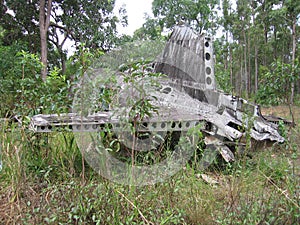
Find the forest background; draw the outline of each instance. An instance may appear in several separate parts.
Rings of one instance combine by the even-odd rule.
[[[299,15],[300,7],[298,2],[289,0],[247,1],[241,0],[234,2],[225,0],[221,1],[211,1],[205,0],[197,1],[183,0],[153,1],[153,18],[146,15],[145,22],[142,27],[136,30],[132,36],[118,34],[117,26],[127,26],[127,17],[125,8],[114,9],[115,1],[77,1],[73,0],[49,1],[27,1],[1,0],[0,34],[1,56],[0,60],[1,96],[1,116],[25,114],[19,110],[18,102],[14,99],[27,100],[20,105],[27,105],[27,114],[46,113],[49,108],[46,104],[47,100],[41,96],[26,96],[26,92],[30,95],[39,95],[36,84],[41,82],[41,89],[52,89],[50,95],[60,92],[62,98],[70,89],[70,85],[76,78],[76,74],[80,66],[80,57],[83,51],[87,51],[96,58],[130,42],[145,40],[165,40],[172,27],[177,24],[184,23],[192,27],[196,32],[205,34],[214,37],[214,45],[216,66],[215,71],[219,87],[226,92],[252,99],[262,104],[278,104],[283,103],[294,104],[296,95],[300,93],[299,58],[299,52],[297,48],[299,41]],[[72,49],[65,46],[73,43]],[[60,100],[53,100],[54,105]],[[41,90],[42,94],[46,92]]]

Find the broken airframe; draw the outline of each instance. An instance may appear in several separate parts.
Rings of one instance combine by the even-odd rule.
[[[167,79],[161,80],[161,89],[152,94],[166,104],[161,105],[160,118],[154,116],[141,121],[142,126],[139,126],[137,132],[154,132],[167,131],[169,132],[187,130],[202,123],[200,130],[204,134],[206,147],[217,149],[227,162],[235,160],[232,151],[237,146],[242,149],[245,144],[245,138],[247,131],[252,140],[260,142],[266,141],[284,143],[284,138],[278,133],[278,124],[266,118],[261,114],[259,106],[248,102],[244,99],[217,90],[214,72],[214,64],[212,39],[201,35],[197,35],[189,28],[185,26],[178,26],[173,31],[162,53],[153,64],[153,70],[167,75]],[[63,127],[66,127],[73,132],[80,131],[96,132],[102,130],[108,124],[112,124],[111,129],[120,130],[120,121],[111,110],[84,116],[73,113],[59,115],[55,114],[47,115],[36,115],[31,118],[31,129],[37,132],[51,132]],[[171,109],[171,113],[165,113],[164,107]]]

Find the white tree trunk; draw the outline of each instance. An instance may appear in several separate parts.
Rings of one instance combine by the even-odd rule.
[[[40,33],[41,49],[41,61],[43,65],[43,68],[41,72],[41,76],[44,81],[46,80],[47,76],[47,55],[48,51],[47,44],[47,33],[49,26],[50,22],[50,18],[52,5],[52,0],[40,0],[39,22]],[[47,1],[47,6],[46,4]]]
[[[295,76],[295,64],[296,48],[296,17],[294,17],[292,23],[293,23],[292,26],[292,76]],[[295,81],[293,81],[291,85],[291,92],[290,103],[293,104],[294,102],[295,85]]]

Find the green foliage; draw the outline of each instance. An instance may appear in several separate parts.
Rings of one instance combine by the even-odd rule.
[[[4,34],[4,28],[3,30],[2,26],[0,26],[0,45],[2,45],[2,41]]]
[[[99,49],[107,51],[114,47],[118,41],[117,32],[117,25],[127,25],[126,9],[122,8],[118,9],[118,13],[114,12],[115,1],[107,0],[88,1],[68,0],[53,0],[50,9],[39,9],[41,1],[35,0],[31,1],[21,0],[7,0],[0,2],[0,19],[1,35],[1,43],[5,45],[12,45],[16,41],[21,41],[27,44],[28,50],[32,53],[36,53],[41,51],[40,28],[39,14],[40,10],[51,11],[47,14],[51,14],[51,21],[47,30],[48,58],[48,67],[51,69],[56,66],[60,67],[62,73],[66,72],[64,67],[67,56],[66,44],[69,41],[75,42],[75,49],[83,42],[87,48],[95,49]],[[44,0],[46,8],[50,1]]]
[[[100,68],[108,68],[116,71],[123,65],[129,65],[134,62],[141,61],[154,61],[156,57],[160,54],[165,44],[164,40],[159,39],[157,40],[147,40],[143,41],[141,40],[137,40],[132,42],[128,42],[113,51],[105,53],[98,58],[94,60],[93,67]]]
[[[216,78],[218,86],[219,89],[222,90],[227,93],[232,93],[233,89],[233,86],[231,84],[230,75],[230,71],[226,70],[225,70],[223,65],[221,65],[219,64],[215,66]]]
[[[262,104],[269,105],[276,105],[284,103],[289,104],[289,99],[291,92],[291,84],[299,78],[294,75],[299,74],[300,70],[298,61],[297,60],[293,69],[291,64],[284,63],[278,60],[278,61],[271,64],[272,68],[262,73],[261,77],[261,81],[260,81],[262,85],[259,86],[259,89],[256,97],[258,102]],[[263,72],[264,68],[261,68]]]
[[[38,55],[32,54],[22,50],[13,57],[9,64],[4,65],[3,71],[4,71],[0,86],[1,92],[1,117],[7,117],[15,115],[24,117],[40,113],[57,113],[66,112],[70,104],[70,100],[68,98],[68,90],[71,84],[67,82],[65,76],[60,75],[58,67],[53,69],[55,70],[50,71],[48,79],[44,83],[40,77],[40,73],[42,65],[39,59]]]
[[[197,32],[201,33],[203,30],[210,31],[214,30],[214,24],[213,22],[215,14],[215,8],[218,2],[219,1],[200,0],[202,1],[186,0],[154,0],[152,4],[152,8],[154,16],[158,18],[161,27],[166,28],[170,28],[177,24],[183,20],[184,20],[184,23],[188,24],[194,28]]]
[[[158,113],[158,108],[153,105],[150,101],[156,100],[154,96],[149,95],[149,91],[151,94],[151,90],[154,90],[160,87],[160,82],[156,79],[164,75],[163,74],[148,72],[152,70],[152,69],[147,61],[139,61],[130,65],[128,70],[123,74],[124,78],[123,77],[124,83],[128,85],[129,90],[125,90],[127,94],[133,93],[135,96],[130,96],[127,100],[127,106],[132,106],[130,113],[129,118],[135,118],[137,113],[141,120],[146,117],[151,117],[153,113]],[[136,95],[138,98],[136,99]]]
[[[146,21],[141,28],[137,29],[134,33],[133,38],[135,40],[152,40],[163,39],[162,32],[162,28],[159,24],[159,22],[157,19],[153,19],[148,16],[145,19]]]
[[[8,0],[4,1],[1,1],[0,5],[3,10],[0,11],[0,25],[4,28],[3,43],[6,45],[12,45],[16,41],[22,41],[27,43],[31,47],[33,43],[37,47],[39,39],[39,31],[37,25],[32,21],[39,21],[38,16],[38,12],[36,8],[38,5],[38,1],[34,0],[29,2],[25,0],[16,1],[14,0]],[[7,9],[11,10],[15,13],[9,13]]]
[[[0,206],[3,214],[1,218],[3,223],[18,224],[144,224],[150,223],[155,224],[257,224],[261,223],[280,224],[298,224],[300,218],[299,197],[299,180],[296,173],[300,172],[297,166],[295,172],[291,163],[293,157],[289,153],[289,149],[276,151],[268,149],[261,151],[256,151],[252,158],[247,159],[246,164],[238,162],[239,166],[235,166],[231,171],[213,171],[205,173],[220,183],[213,186],[206,183],[200,178],[202,172],[197,170],[196,165],[187,164],[183,170],[164,182],[148,186],[135,188],[116,184],[102,178],[87,166],[85,171],[87,179],[83,184],[80,175],[82,173],[80,153],[74,142],[74,137],[72,133],[31,134],[7,124],[1,129],[0,142],[2,149],[3,169],[0,173]],[[7,128],[11,128],[11,132],[3,132]]]
[[[228,58],[227,60],[228,54],[228,50],[231,44],[225,43],[224,38],[220,38],[214,41],[214,53],[216,58],[215,71],[215,75],[217,82],[218,88],[222,90],[227,93],[232,93],[233,89],[233,86],[231,82],[230,71],[230,66],[228,66]]]
[[[120,17],[118,18],[113,12],[115,1],[108,0],[94,1],[86,1],[64,0],[59,5],[64,13],[57,19],[63,23],[67,27],[72,29],[72,35],[71,39],[78,43],[78,42],[85,43],[86,47],[95,49],[99,48],[103,50],[109,50],[113,46],[117,39],[116,34],[116,27],[118,23],[127,24],[127,19],[126,12],[123,8],[119,9]],[[72,15],[76,15],[75,17]]]
[[[126,11],[122,8],[119,9],[119,15],[114,15],[113,11],[115,2],[110,0],[92,1],[65,0],[63,1],[52,1],[52,11],[51,16],[54,18],[51,21],[49,33],[49,38],[55,47],[61,48],[60,44],[57,40],[57,36],[58,32],[61,32],[69,38],[77,43],[81,42],[85,43],[87,47],[96,48],[109,49],[113,44],[116,38],[116,25],[120,23],[124,25],[127,23]],[[0,23],[6,31],[5,34],[8,38],[3,38],[9,42],[20,39],[23,39],[34,45],[36,49],[39,47],[39,24],[32,21],[39,21],[39,1],[35,0],[31,2],[15,0],[9,0],[0,3],[3,9],[10,9],[15,15],[13,16],[5,10],[1,10],[1,18]],[[72,15],[78,15],[75,17]]]

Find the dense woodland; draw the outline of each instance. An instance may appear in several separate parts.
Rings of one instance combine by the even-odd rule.
[[[117,25],[127,26],[127,17],[125,7],[113,11],[115,2],[111,0],[99,1],[53,0],[30,1],[22,0],[1,0],[0,41],[1,116],[8,116],[17,114],[28,115],[41,112],[66,110],[68,101],[68,92],[84,68],[88,67],[88,61],[130,42],[145,40],[165,40],[169,32],[174,25],[184,23],[190,25],[196,32],[214,36],[215,46],[216,74],[220,89],[236,95],[251,98],[259,103],[270,105],[283,103],[294,104],[300,91],[299,51],[296,46],[299,42],[299,22],[300,2],[291,0],[239,0],[233,1],[201,0],[197,1],[189,0],[154,0],[152,6],[153,18],[145,14],[146,21],[142,27],[136,30],[133,36],[118,34]]]

